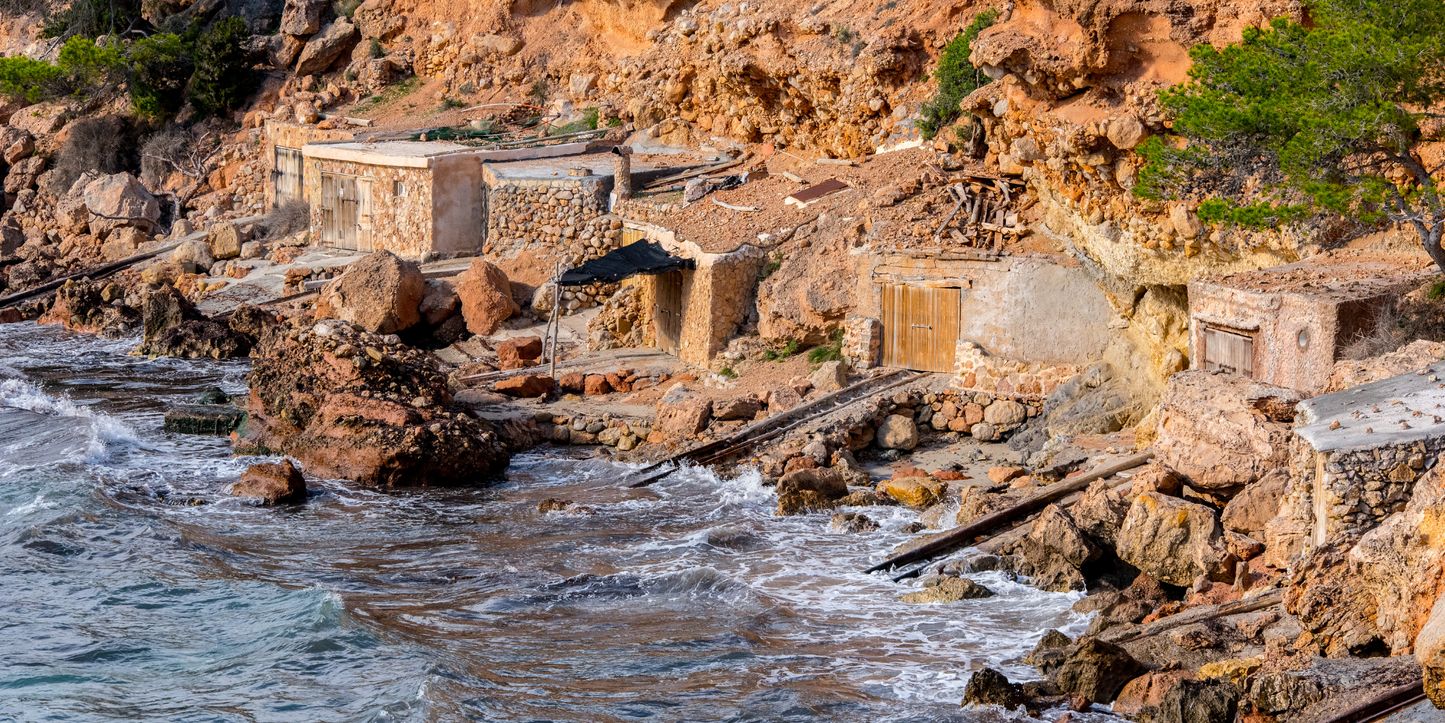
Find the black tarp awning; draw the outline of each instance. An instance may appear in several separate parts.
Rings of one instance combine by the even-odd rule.
[[[561,286],[578,286],[596,283],[612,283],[634,275],[658,274],[676,270],[695,268],[692,260],[671,256],[656,242],[643,242],[639,241],[616,249],[603,256],[583,264],[564,273],[559,282]]]

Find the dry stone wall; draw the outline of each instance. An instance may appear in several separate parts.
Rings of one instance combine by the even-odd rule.
[[[371,195],[371,250],[389,250],[400,256],[416,259],[427,255],[433,251],[433,194],[431,169],[381,166],[348,161],[308,158],[304,165],[306,196],[314,201],[310,205],[312,238],[314,242],[322,241],[322,223],[321,194],[321,173],[355,176],[369,182]]]
[[[1081,372],[1077,367],[1051,365],[1035,362],[1026,362],[989,356],[976,344],[966,341],[958,341],[955,348],[955,379],[952,386],[958,389],[988,392],[1038,399],[1045,397],[1061,384]]]
[[[604,254],[620,243],[622,223],[618,218],[603,224],[591,223],[606,212],[606,197],[603,179],[599,177],[577,177],[564,179],[512,180],[488,183],[488,223],[485,253],[507,259],[524,252],[542,255],[558,255],[573,267]]]

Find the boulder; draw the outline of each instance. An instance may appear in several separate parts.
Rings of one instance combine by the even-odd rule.
[[[1088,487],[1069,513],[1073,521],[1084,534],[1101,545],[1111,548],[1115,546],[1118,532],[1126,519],[1130,504],[1119,492],[1111,488],[1108,480],[1097,480]]]
[[[514,397],[529,398],[545,397],[553,388],[553,380],[550,376],[542,375],[524,375],[499,381],[493,386],[493,390],[499,393]]]
[[[1056,682],[1060,689],[1080,695],[1095,703],[1108,703],[1114,700],[1126,683],[1146,671],[1125,649],[1094,638],[1086,637],[1070,646],[1056,676]]]
[[[309,39],[300,53],[294,72],[297,77],[319,74],[326,70],[351,47],[357,36],[356,30],[349,20],[343,17],[337,19]]]
[[[188,264],[202,272],[210,268],[215,262],[210,247],[204,242],[198,239],[194,239],[180,243],[171,253],[168,260],[172,263],[184,265]]]
[[[847,386],[847,365],[840,361],[829,361],[821,364],[818,369],[809,376],[809,380],[815,389],[821,392],[830,392],[840,390]]]
[[[583,388],[584,394],[588,396],[596,396],[608,394],[613,391],[605,376],[598,374],[593,374],[585,376]]]
[[[987,475],[992,482],[996,484],[1004,484],[1027,474],[1027,470],[1023,467],[1015,465],[1000,465],[989,468]]]
[[[999,399],[988,406],[984,411],[984,421],[998,429],[1011,428],[1023,423],[1027,417],[1027,407],[1013,400]]]
[[[1235,558],[1226,551],[1221,528],[1212,510],[1201,505],[1151,492],[1143,492],[1136,497],[1118,534],[1116,551],[1121,559],[1160,580],[1177,586],[1190,586],[1202,575],[1213,581],[1233,582]]]
[[[562,391],[566,393],[583,393],[585,390],[585,383],[586,375],[580,372],[573,372],[562,375],[558,380],[558,384]]]
[[[484,56],[500,56],[504,57],[516,54],[523,46],[523,41],[517,38],[493,34],[478,34],[472,38],[473,48],[480,54]]]
[[[210,229],[208,239],[212,255],[216,260],[240,257],[243,244],[249,241],[249,234],[244,232],[231,221],[223,221],[213,225]]]
[[[1109,141],[1117,148],[1121,150],[1131,150],[1141,142],[1147,135],[1147,131],[1143,125],[1134,115],[1125,114],[1116,117],[1109,121],[1106,127],[1106,134]]]
[[[300,471],[295,468],[288,459],[280,463],[264,463],[252,465],[242,474],[240,480],[229,486],[229,493],[233,496],[258,499],[263,505],[271,505],[304,501],[306,494],[306,487],[304,478]]]
[[[1342,360],[1335,362],[1328,385],[1323,393],[1335,392],[1382,380],[1426,367],[1445,357],[1445,342],[1418,339],[1401,348],[1376,357],[1360,360]]]
[[[917,604],[930,603],[950,603],[968,599],[981,599],[995,596],[994,592],[988,588],[964,577],[940,577],[933,580],[922,590],[901,596],[900,601]]]
[[[885,480],[879,483],[878,490],[883,493],[902,503],[913,507],[926,508],[942,502],[947,491],[947,486],[943,483],[927,477],[904,477]]]
[[[1168,694],[1183,680],[1194,679],[1194,674],[1189,671],[1176,670],[1146,673],[1128,682],[1119,693],[1112,710],[1115,714],[1127,716],[1136,716],[1146,707],[1158,708]]]
[[[537,336],[504,339],[496,348],[499,360],[499,368],[505,370],[515,369],[534,365],[543,354],[543,340]]]
[[[152,233],[160,216],[159,204],[153,195],[133,176],[127,173],[118,173],[99,177],[92,181],[83,190],[83,201],[90,214],[88,224],[91,233],[101,240],[113,229],[125,226],[133,226],[147,233]]]
[[[791,516],[801,514],[830,511],[836,507],[836,503],[817,492],[810,490],[793,491],[778,497],[777,516]]]
[[[455,313],[460,305],[460,301],[450,281],[437,279],[427,279],[425,283],[425,293],[418,309],[424,321],[430,326],[439,326]]]
[[[1153,446],[1157,461],[1179,473],[1191,487],[1206,490],[1233,490],[1254,482],[1272,470],[1287,467],[1294,405],[1301,399],[1299,392],[1256,382],[1243,376],[1186,370],[1170,377],[1155,412],[1158,420],[1156,441]]]
[[[316,33],[321,27],[321,17],[326,5],[325,0],[286,0],[280,26],[280,33],[295,36],[304,36]]]
[[[1248,485],[1225,506],[1221,518],[1221,523],[1228,530],[1258,539],[1264,539],[1265,526],[1279,511],[1282,499],[1288,491],[1290,483],[1288,468],[1281,468],[1268,473],[1258,481]]]
[[[502,270],[489,262],[479,258],[457,279],[456,291],[461,303],[462,313],[469,331],[474,334],[488,335],[494,333],[501,323],[519,312],[520,308],[512,298],[511,284]]]
[[[831,500],[842,498],[848,494],[847,486],[842,474],[835,469],[827,468],[807,468],[788,472],[777,482],[776,491],[780,497],[791,492],[809,490],[816,492]]]
[[[1235,720],[1240,695],[1238,686],[1226,681],[1179,680],[1164,696],[1153,719],[1154,723],[1212,723]]]
[[[381,250],[373,253],[349,266],[343,274],[324,287],[315,307],[317,318],[337,318],[357,325],[373,333],[390,334],[412,327],[421,320],[419,307],[426,290],[425,280],[416,264],[400,258],[388,251]]]
[[[896,414],[888,416],[878,427],[875,439],[878,446],[884,449],[912,450],[919,442],[919,433],[913,417]]]
[[[801,395],[791,387],[786,385],[771,389],[767,394],[767,405],[770,413],[775,414],[791,409],[802,403]]]
[[[762,408],[762,403],[754,397],[748,396],[731,398],[724,401],[714,402],[713,409],[713,418],[723,421],[738,420],[753,420]]]
[[[706,429],[711,418],[712,406],[710,400],[688,397],[669,403],[665,399],[657,405],[657,429],[671,437],[691,438]]]
[[[1035,520],[1027,537],[1039,548],[1047,550],[1075,568],[1081,568],[1086,564],[1099,558],[1102,553],[1101,549],[1087,538],[1076,525],[1069,513],[1054,503],[1045,508]]]
[[[1019,685],[1011,683],[1002,673],[990,668],[983,668],[972,675],[965,687],[963,705],[996,705],[1009,710],[1025,707],[1026,698]]]

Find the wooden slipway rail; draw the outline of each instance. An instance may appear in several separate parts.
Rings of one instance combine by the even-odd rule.
[[[141,254],[95,268],[58,278],[30,289],[0,298],[0,308],[4,308],[53,291],[64,285],[67,281],[83,279],[99,280],[138,263],[175,249],[182,243],[193,238],[204,238],[203,234],[199,236],[193,235]]]
[[[945,553],[970,543],[975,538],[1018,517],[1048,505],[1086,487],[1092,482],[1144,464],[1155,456],[1151,451],[1123,460],[1113,465],[1084,474],[1071,480],[1065,480],[1050,486],[1013,506],[985,516],[976,521],[960,527],[929,543],[908,552],[892,557],[865,570],[865,574],[885,570]]]
[[[717,463],[739,454],[758,443],[775,438],[801,425],[865,399],[882,394],[902,385],[916,381],[925,375],[921,373],[907,373],[901,369],[895,369],[870,378],[752,425],[725,439],[712,442],[674,455],[637,471],[648,476],[627,485],[631,488],[645,487],[675,472],[682,462],[694,462],[705,465]],[[894,380],[900,373],[905,376],[899,380]]]
[[[1427,699],[1422,682],[1416,682],[1385,691],[1379,695],[1355,706],[1340,714],[1318,720],[1316,723],[1368,723],[1379,720],[1394,713],[1422,702]]]

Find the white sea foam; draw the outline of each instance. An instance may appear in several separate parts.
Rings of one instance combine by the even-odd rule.
[[[23,379],[11,378],[0,380],[0,406],[7,406],[44,415],[83,419],[89,422],[90,428],[89,442],[81,455],[81,461],[95,463],[107,460],[113,448],[136,446],[139,440],[134,429],[123,421],[102,413],[98,414],[84,406],[78,405],[66,397],[47,394],[34,385]]]

